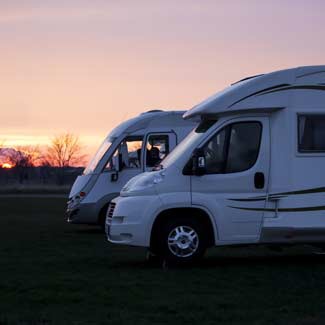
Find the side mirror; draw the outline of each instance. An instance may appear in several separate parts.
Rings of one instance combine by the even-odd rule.
[[[122,163],[121,155],[120,154],[116,154],[118,155],[112,157],[112,164],[115,171],[117,172],[121,171]]]
[[[201,176],[205,174],[206,172],[206,160],[205,155],[203,149],[196,149],[193,154],[192,157],[192,171],[194,175]]]
[[[116,182],[118,180],[120,169],[121,171],[121,158],[120,154],[118,154],[112,157],[112,166],[113,166],[111,174],[111,182]]]
[[[118,179],[119,175],[118,171],[113,171],[111,174],[111,182],[116,182]]]

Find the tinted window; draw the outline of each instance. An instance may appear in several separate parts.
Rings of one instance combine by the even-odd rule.
[[[226,159],[226,138],[229,132],[228,127],[226,127],[219,132],[208,142],[204,148],[204,151],[206,159],[207,173],[222,173],[224,170]]]
[[[200,122],[200,123],[195,130],[196,133],[203,133],[205,132],[217,122],[217,120],[207,119],[208,120],[204,120]]]
[[[160,161],[166,157],[169,152],[169,138],[167,134],[162,135],[160,134],[153,134],[148,137],[147,145],[146,146],[147,150],[146,157],[146,166],[149,167],[153,167],[157,165]]]
[[[257,159],[259,151],[262,127],[259,122],[242,122],[229,125],[224,128],[215,135],[210,140],[204,147],[204,149],[206,160],[207,172],[208,174],[221,173],[232,173],[244,171],[252,167],[255,163]]]
[[[112,170],[117,169],[115,165],[119,161],[116,159],[119,155],[121,164],[120,169],[129,168],[141,168],[141,157],[142,137],[130,137],[123,140],[115,151],[112,158],[110,159],[105,167],[105,170]]]
[[[325,115],[298,115],[298,123],[299,143],[298,148],[300,152],[325,152]]]

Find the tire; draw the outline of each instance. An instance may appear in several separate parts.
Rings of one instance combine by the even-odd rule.
[[[198,218],[192,217],[176,217],[176,216],[168,219],[163,225],[162,230],[158,236],[159,253],[167,262],[179,264],[190,264],[199,261],[203,256],[207,248],[206,231],[204,224]]]
[[[100,211],[98,219],[98,224],[100,227],[103,233],[104,231],[105,233],[105,227],[106,217],[108,206],[110,204],[106,204]]]

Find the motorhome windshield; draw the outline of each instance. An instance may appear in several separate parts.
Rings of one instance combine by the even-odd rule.
[[[178,158],[184,154],[186,154],[189,150],[192,151],[193,149],[193,144],[197,141],[204,136],[205,132],[207,132],[217,121],[216,119],[212,120],[211,119],[203,120],[199,125],[186,136],[166,158],[162,160],[161,165],[160,163],[161,168],[165,168],[169,165],[173,164]]]
[[[106,138],[99,148],[94,156],[89,163],[85,170],[83,174],[86,175],[94,172],[95,169],[97,165],[107,151],[113,143],[114,139],[110,138]]]
[[[162,160],[161,164],[161,168],[165,168],[172,164],[181,156],[190,150],[192,150],[193,143],[195,143],[197,139],[202,137],[204,133],[198,133],[194,130],[192,130],[176,147],[166,158]]]

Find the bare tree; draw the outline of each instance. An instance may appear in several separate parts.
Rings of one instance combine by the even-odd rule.
[[[65,180],[65,174],[66,167],[76,166],[80,166],[84,164],[86,156],[82,152],[82,146],[78,136],[74,135],[70,133],[66,133],[52,138],[51,144],[48,148],[47,153],[42,165],[49,165],[54,167],[58,167],[56,171],[57,180],[60,185],[64,184]]]
[[[43,157],[43,155],[39,147],[40,146],[25,145],[27,146],[18,146],[15,148],[17,152],[16,157],[15,165],[25,167],[34,167],[40,165]]]
[[[28,145],[30,146],[16,146],[15,149],[8,150],[8,158],[11,164],[11,165],[15,167],[15,173],[18,177],[19,183],[23,183],[26,179],[27,181],[31,176],[33,171],[32,167],[39,166],[42,154],[38,146],[34,146]]]
[[[82,154],[82,146],[78,136],[74,135],[71,133],[66,133],[54,137],[51,141],[51,145],[48,148],[46,156],[46,160],[50,165],[58,167],[62,167],[79,166],[84,164],[86,156]]]

